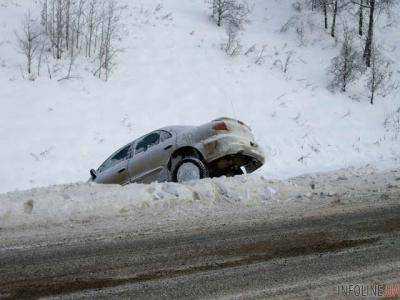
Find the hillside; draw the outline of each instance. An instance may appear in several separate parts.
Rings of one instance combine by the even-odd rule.
[[[65,76],[67,61],[52,65],[53,77],[50,81],[45,66],[37,79],[32,81],[22,77],[23,56],[19,54],[14,32],[19,29],[24,14],[31,8],[33,16],[41,11],[36,1],[18,0],[0,0],[0,137],[2,146],[0,152],[0,192],[87,180],[89,176],[88,170],[97,166],[117,148],[151,130],[171,124],[197,125],[222,116],[235,117],[249,124],[267,155],[267,163],[258,173],[267,177],[284,178],[312,171],[324,171],[353,166],[373,165],[379,167],[398,166],[400,162],[400,141],[384,127],[385,118],[400,107],[400,97],[397,90],[385,98],[377,98],[375,105],[370,105],[364,92],[356,87],[346,93],[332,93],[327,88],[328,82],[327,69],[332,58],[339,50],[339,45],[324,32],[317,18],[310,18],[317,26],[308,32],[301,43],[293,30],[282,32],[282,26],[296,13],[290,1],[254,1],[254,8],[240,37],[244,54],[230,58],[220,49],[226,38],[225,30],[212,23],[207,3],[201,0],[182,1],[176,0],[122,0],[118,2],[128,5],[122,11],[123,24],[117,66],[111,78],[106,82],[92,76],[84,59],[76,61],[73,68],[74,79],[57,81]],[[379,18],[377,37],[383,44],[385,53],[394,60],[400,55],[398,44],[399,27],[394,13],[390,18]],[[283,72],[281,66],[289,53],[293,53],[287,72]],[[397,81],[400,75],[398,62],[393,62],[394,76]],[[255,63],[264,44],[263,59]],[[245,55],[254,44],[256,50]]]

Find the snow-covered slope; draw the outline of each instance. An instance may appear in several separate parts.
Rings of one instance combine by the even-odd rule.
[[[153,129],[172,124],[200,124],[221,116],[237,117],[249,124],[269,157],[266,164],[258,173],[272,177],[285,177],[312,171],[328,170],[371,163],[378,165],[392,165],[400,163],[400,142],[393,140],[383,127],[385,116],[399,106],[399,94],[378,101],[373,107],[363,98],[351,99],[348,94],[333,94],[326,89],[327,83],[326,68],[338,47],[317,27],[305,46],[300,46],[294,32],[281,33],[280,28],[294,13],[290,0],[270,1],[256,0],[250,23],[246,27],[241,36],[244,52],[255,44],[256,52],[232,58],[227,57],[220,48],[226,37],[225,31],[218,28],[210,21],[208,7],[203,0],[147,0],[119,1],[128,3],[123,15],[125,25],[119,58],[119,65],[110,81],[104,82],[92,77],[82,61],[75,66],[73,73],[81,78],[61,81],[47,79],[46,69],[35,82],[22,79],[20,67],[24,60],[17,50],[14,33],[28,8],[38,12],[36,1],[18,0],[0,0],[0,141],[0,192],[46,185],[80,181],[88,178],[88,170],[97,166],[116,148]],[[288,51],[294,51],[287,75],[283,73],[278,63],[286,59]],[[263,64],[254,63],[262,45],[266,45]],[[388,48],[394,49],[392,55],[400,54],[400,49],[394,48],[396,41],[392,39],[388,44]],[[394,37],[399,27],[385,29],[385,34]],[[60,70],[59,77],[66,76]]]

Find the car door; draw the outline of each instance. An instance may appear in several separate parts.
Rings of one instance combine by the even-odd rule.
[[[129,162],[128,167],[132,182],[150,183],[154,181],[160,181],[164,180],[163,176],[165,176],[166,168],[168,162],[171,154],[175,147],[175,144],[173,140],[173,135],[169,132],[161,130],[150,133],[138,140],[136,144],[134,156]]]
[[[122,148],[115,153],[108,159],[106,161],[100,168],[95,181],[99,183],[110,184],[119,184],[123,185],[130,182],[130,178],[128,170],[128,160],[131,155],[131,144]]]

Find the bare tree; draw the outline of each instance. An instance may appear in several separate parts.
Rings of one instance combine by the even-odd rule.
[[[364,18],[364,0],[360,0],[359,9],[358,16],[359,14],[358,27],[358,32],[359,36],[363,36],[363,32]]]
[[[290,64],[292,60],[294,53],[293,51],[287,51],[286,53],[285,51],[285,56],[282,58],[278,58],[274,61],[273,66],[277,67],[285,74],[288,72]],[[280,54],[277,52],[276,50],[276,54]]]
[[[104,60],[105,80],[108,80],[110,74],[113,68],[114,62],[113,62],[115,54],[115,50],[112,44],[116,27],[118,20],[118,16],[116,16],[116,3],[113,1],[111,1],[108,6],[105,16],[106,27],[105,32],[104,55]]]
[[[324,17],[324,28],[327,29],[328,29],[328,12],[327,14],[328,5],[327,0],[321,0],[321,4],[320,5],[322,6]]]
[[[212,16],[216,22],[217,26],[222,26],[223,21],[226,17],[230,10],[232,5],[234,4],[234,0],[212,0],[211,4],[212,6]]]
[[[255,64],[260,65],[262,65],[264,63],[265,59],[265,51],[267,47],[267,45],[263,45],[257,56],[255,60]]]
[[[329,26],[328,21],[328,11],[329,5],[331,0],[305,0],[305,4],[311,4],[311,8],[313,11],[318,10],[318,11],[322,11],[324,24],[324,28],[327,29],[328,29]],[[302,5],[298,4],[296,5],[299,7]]]
[[[343,42],[341,50],[339,55],[333,58],[331,64],[329,71],[332,75],[332,80],[330,85],[332,89],[339,87],[344,92],[346,91],[347,85],[355,79],[357,74],[361,71],[359,60],[359,53],[355,49],[353,43],[353,37],[352,33],[345,29],[343,36]]]
[[[374,104],[376,94],[384,92],[387,87],[392,77],[391,63],[383,58],[379,50],[374,49],[371,57],[371,66],[369,70],[369,74],[367,84],[368,89],[370,92],[370,104]]]
[[[293,54],[293,51],[288,51],[283,65],[283,73],[287,74],[286,73],[288,72],[289,66],[291,62]]]
[[[55,5],[55,1],[51,1],[51,4],[49,8],[50,9],[49,16],[51,18],[47,18],[48,22],[48,26],[47,24],[48,30],[48,36],[51,44],[51,48],[53,56],[54,58],[55,56],[55,46],[54,48],[55,42],[55,10],[56,12]]]
[[[373,44],[374,26],[375,3],[375,0],[368,0],[369,4],[369,19],[368,32],[363,56],[365,60],[367,68],[371,66],[371,57]]]
[[[48,17],[48,0],[43,0],[42,4],[41,19],[41,24],[44,28],[45,29],[45,33],[48,34],[48,22],[49,24]]]
[[[76,49],[79,49],[80,45],[80,41],[82,30],[83,15],[83,11],[85,6],[85,0],[79,0],[76,8],[75,15],[76,22],[75,23],[75,31],[76,39],[75,46],[76,44]]]
[[[243,23],[247,21],[248,14],[250,13],[250,7],[246,1],[232,0],[211,0],[212,16],[216,23],[219,27],[226,23],[230,23],[230,24],[240,28],[243,24]]]
[[[55,18],[56,16],[55,25],[56,26],[55,33],[55,41],[54,39],[56,54],[56,58],[61,60],[62,56],[63,48],[62,42],[63,44],[63,34],[65,23],[64,24],[63,5],[63,0],[56,0],[56,7]]]
[[[37,74],[38,78],[40,76],[40,72],[42,63],[43,53],[44,53],[45,43],[42,43],[42,45],[40,49],[37,65]]]
[[[115,56],[118,51],[115,46],[115,43],[119,38],[118,34],[120,26],[120,16],[121,10],[115,0],[41,0],[41,22],[35,25],[42,26],[43,36],[41,43],[42,49],[49,47],[54,59],[69,58],[70,62],[68,72],[68,76],[63,79],[71,78],[71,71],[76,55],[83,54],[94,63],[96,63],[96,67],[93,73],[101,78],[108,79],[115,64]]]
[[[35,20],[32,19],[30,11],[28,11],[24,18],[22,25],[22,33],[16,32],[17,40],[19,49],[26,59],[26,66],[28,74],[32,74],[32,65],[38,48],[40,44],[39,41],[41,34],[38,30],[35,25]]]
[[[70,39],[71,20],[71,0],[64,0],[65,2],[64,6],[65,22],[65,46],[67,50],[69,49]]]
[[[338,10],[338,0],[334,0],[333,5],[334,6],[333,11],[333,17],[331,29],[331,36],[334,37],[335,37],[336,23],[337,14]]]
[[[119,24],[119,18],[118,9],[115,1],[108,1],[108,4],[101,15],[100,27],[99,48],[98,55],[97,53],[98,68],[95,70],[94,75],[100,78],[108,79],[115,65],[115,58],[118,50],[114,48],[113,43],[115,39]]]
[[[316,10],[318,5],[319,0],[311,0],[311,6],[312,10]]]
[[[241,2],[235,2],[234,4],[229,11],[227,15],[226,20],[229,25],[234,27],[238,30],[243,28],[244,24],[248,21],[248,17],[250,13],[251,10],[247,2],[243,1]]]
[[[236,27],[232,26],[228,26],[226,31],[228,37],[227,41],[223,47],[226,54],[231,57],[239,55],[241,51],[242,47],[238,38],[238,31]]]
[[[363,55],[365,59],[366,65],[367,67],[371,67],[372,51],[374,50],[372,50],[374,46],[373,44],[374,40],[374,23],[376,7],[377,6],[382,9],[382,8],[386,8],[387,9],[393,5],[394,1],[392,0],[366,0],[367,4],[366,6],[369,10],[369,15],[368,32]]]
[[[400,106],[398,109],[387,115],[384,122],[384,126],[387,132],[391,134],[393,139],[396,140],[400,138]]]
[[[87,18],[86,22],[87,24],[86,45],[86,55],[87,57],[91,57],[92,47],[92,43],[94,38],[95,32],[97,25],[98,20],[97,19],[96,10],[97,0],[90,0],[89,5]]]

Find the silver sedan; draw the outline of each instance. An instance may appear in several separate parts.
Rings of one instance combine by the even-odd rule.
[[[245,173],[250,173],[261,167],[265,161],[265,155],[256,142],[250,128],[242,122],[231,118],[220,118],[200,126],[176,126],[166,127],[152,132],[134,141],[123,147],[110,156],[97,170],[90,170],[91,181],[98,183],[113,184],[146,183],[168,181],[180,182],[200,179],[208,177],[233,176]]]

